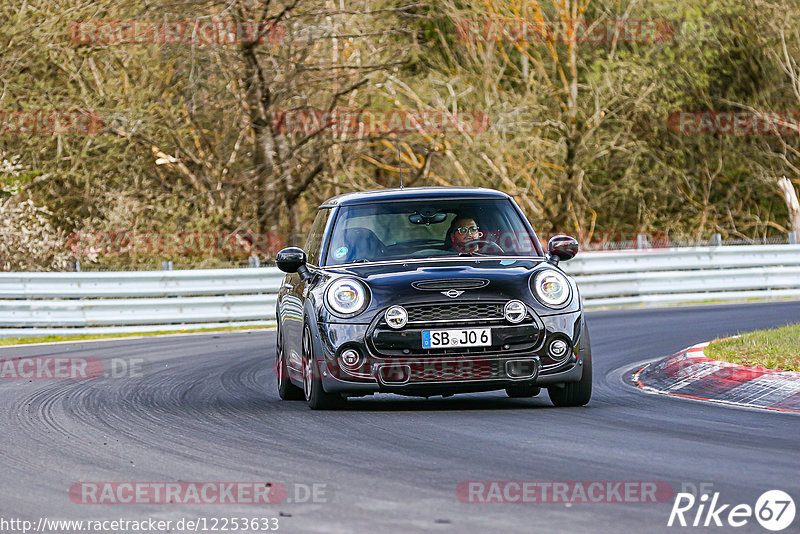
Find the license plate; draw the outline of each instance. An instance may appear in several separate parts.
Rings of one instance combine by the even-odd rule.
[[[466,329],[428,330],[422,332],[422,348],[429,349],[435,348],[470,347],[491,346],[491,328],[473,328]]]

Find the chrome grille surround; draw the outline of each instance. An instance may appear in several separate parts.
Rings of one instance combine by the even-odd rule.
[[[504,321],[503,303],[459,302],[450,303],[415,305],[406,307],[409,324],[427,324],[441,322],[455,322]]]

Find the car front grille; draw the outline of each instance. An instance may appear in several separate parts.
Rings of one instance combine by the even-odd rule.
[[[436,304],[411,306],[407,307],[408,323],[428,323],[437,321],[487,321],[504,319],[503,306],[498,303],[453,303],[451,304]]]
[[[530,313],[522,323],[514,325],[505,320],[503,310],[506,303],[501,301],[473,302],[438,302],[426,304],[412,304],[405,306],[409,316],[407,326],[398,330],[391,329],[381,315],[367,334],[371,351],[380,358],[409,356],[426,358],[448,356],[482,355],[492,357],[532,351],[544,337],[544,330]],[[430,349],[423,349],[421,345],[422,331],[428,329],[470,328],[487,327],[492,328],[492,345],[476,347],[446,347]]]
[[[434,364],[417,361],[411,362],[409,366],[410,370],[409,383],[422,383],[432,381],[438,382],[443,381],[462,381],[506,378],[503,372],[503,365],[498,360],[479,360],[463,360],[439,361]]]

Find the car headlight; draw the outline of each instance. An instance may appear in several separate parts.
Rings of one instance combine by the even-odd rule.
[[[330,310],[338,315],[347,316],[353,316],[359,314],[365,309],[367,302],[367,291],[363,285],[356,280],[348,278],[342,278],[333,281],[329,286],[326,292],[326,302]]]
[[[533,280],[533,290],[536,297],[545,305],[556,308],[562,307],[569,301],[571,294],[570,286],[566,277],[558,271],[551,269],[545,269],[536,274]]]

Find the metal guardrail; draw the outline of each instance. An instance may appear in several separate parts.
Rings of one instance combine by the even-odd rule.
[[[643,250],[639,251],[609,251],[584,253],[561,265],[578,282],[586,308],[640,305],[660,305],[711,301],[800,297],[800,245],[755,245],[751,246],[730,246]]]
[[[63,334],[134,332],[227,326],[275,325],[275,302],[283,274],[275,267],[258,268],[163,271],[38,273],[0,273],[0,337]],[[585,252],[561,266],[578,281],[586,308],[668,304],[737,299],[800,297],[800,245],[754,245],[620,251]]]
[[[58,272],[0,273],[0,298],[30,299],[66,298],[170,297],[270,293],[276,293],[284,274],[275,267],[252,269],[241,268],[186,270],[94,272]]]
[[[0,337],[39,335],[157,331],[226,326],[251,326],[275,324],[275,309],[277,294],[283,275],[276,267],[247,269],[218,269],[171,271],[32,273],[0,273]]]

